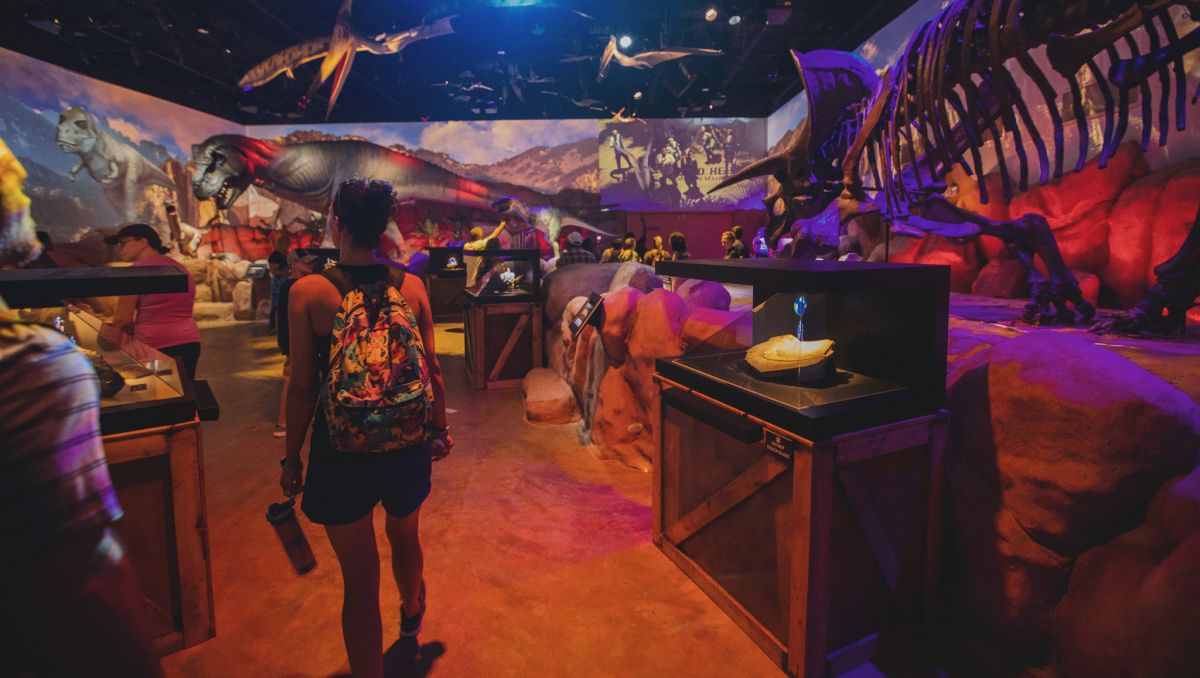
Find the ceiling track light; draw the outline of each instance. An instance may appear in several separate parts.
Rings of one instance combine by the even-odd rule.
[[[632,45],[633,41],[632,37],[628,35],[622,35],[618,42],[619,46],[623,49],[628,49]]]
[[[706,11],[704,15],[705,21],[711,22],[715,21],[718,16],[718,12],[716,8],[711,5]]]

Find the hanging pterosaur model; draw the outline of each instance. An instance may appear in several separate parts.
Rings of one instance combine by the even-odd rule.
[[[379,55],[396,55],[412,43],[452,33],[451,17],[444,17],[420,26],[396,33],[385,33],[369,38],[356,32],[350,22],[352,0],[344,0],[337,16],[332,34],[294,45],[274,54],[249,70],[239,81],[239,86],[246,90],[263,85],[281,74],[293,77],[293,69],[311,61],[322,59],[319,71],[305,98],[305,102],[333,75],[334,81],[326,113],[328,119],[347,77],[356,52],[364,51]]]
[[[611,35],[601,57],[597,81],[601,81],[606,77],[608,69],[613,61],[623,67],[643,70],[650,69],[667,62],[691,56],[720,56],[724,53],[719,50],[696,48],[675,48],[667,50],[642,52],[631,56],[623,54],[619,49],[616,37]]]
[[[1200,13],[1200,0],[1133,0],[1098,3],[1039,0],[953,0],[914,34],[900,58],[879,80],[867,64],[850,53],[794,53],[808,97],[810,115],[789,147],[742,170],[718,187],[768,173],[777,179],[780,189],[768,197],[772,243],[791,228],[793,220],[813,219],[835,208],[842,223],[873,212],[896,224],[957,238],[983,233],[998,236],[1012,247],[1029,270],[1032,298],[1025,319],[1043,323],[1090,321],[1095,309],[1085,302],[1045,219],[1033,213],[1008,222],[990,220],[955,208],[944,199],[945,176],[955,164],[980,179],[981,201],[987,202],[982,151],[992,145],[1005,195],[1027,188],[1030,171],[1026,143],[1036,152],[1041,183],[1065,171],[1064,116],[1058,108],[1058,94],[1031,52],[1044,45],[1047,64],[1067,84],[1080,150],[1074,169],[1081,170],[1089,155],[1089,135],[1079,75],[1085,67],[1104,97],[1104,119],[1098,164],[1103,169],[1126,134],[1135,90],[1143,121],[1141,145],[1147,147],[1157,126],[1159,145],[1166,144],[1172,107],[1177,131],[1186,128],[1187,76],[1183,56],[1200,46],[1200,28],[1180,37],[1170,11],[1175,5]],[[1098,329],[1167,332],[1178,330],[1200,291],[1200,215],[1179,251],[1155,269],[1158,281],[1135,308]],[[1050,117],[1048,145],[1017,83],[1016,74],[1027,74]],[[1016,178],[1003,151],[1003,138],[1011,134],[1017,157]],[[1035,253],[1046,263],[1047,276],[1033,267]],[[1150,78],[1157,76],[1158,92],[1151,91]]]

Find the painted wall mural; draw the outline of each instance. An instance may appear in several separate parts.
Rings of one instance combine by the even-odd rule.
[[[246,127],[86,77],[7,50],[0,50],[0,132],[30,173],[28,184],[35,220],[57,245],[70,246],[86,263],[101,264],[111,256],[99,237],[128,221],[146,221],[183,254],[203,256],[215,253],[256,260],[270,252],[274,231],[286,231],[295,246],[320,242],[331,191],[344,178],[369,175],[393,180],[403,201],[392,238],[398,257],[431,244],[460,239],[472,225],[493,224],[499,219],[491,203],[500,196],[514,196],[531,206],[551,205],[584,221],[603,220],[599,210],[597,120],[502,121]],[[172,233],[165,207],[169,202],[178,206],[181,233]]]
[[[749,182],[708,194],[716,185],[739,169],[762,156],[765,149],[765,119],[703,119],[607,121],[600,127],[599,179],[601,200],[629,210],[700,210],[721,211],[761,207],[762,194],[761,181]]]
[[[189,179],[190,144],[205,136],[241,130],[236,124],[68,71],[0,48],[0,133],[30,174],[27,185],[35,221],[56,243],[89,242],[92,250],[83,254],[88,263],[102,263],[107,254],[97,234],[134,219],[152,224],[168,239],[165,204],[175,203],[191,238],[194,228],[216,217],[216,207],[193,199]]]

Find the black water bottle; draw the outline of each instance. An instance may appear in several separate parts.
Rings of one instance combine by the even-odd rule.
[[[266,518],[273,527],[298,575],[303,575],[313,570],[316,566],[315,558],[295,514],[294,497],[284,502],[270,504],[267,510]]]

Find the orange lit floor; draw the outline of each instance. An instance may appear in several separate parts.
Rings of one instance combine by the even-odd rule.
[[[768,676],[783,675],[737,627],[650,542],[650,477],[618,464],[596,460],[577,444],[574,426],[539,428],[524,422],[519,390],[479,392],[468,387],[463,366],[461,333],[439,325],[438,350],[445,370],[451,423],[458,444],[452,456],[434,465],[434,489],[421,514],[430,606],[418,649],[395,644],[399,620],[397,593],[385,559],[382,593],[387,662],[392,675],[493,676]],[[302,522],[320,565],[305,577],[296,577],[263,514],[268,504],[278,500],[280,442],[271,437],[278,404],[280,359],[262,323],[237,323],[203,328],[199,376],[209,380],[221,404],[221,421],[203,425],[217,636],[163,660],[169,676],[323,677],[349,674],[340,633],[340,576],[325,534],[318,526]],[[386,543],[377,509],[377,532],[381,546]]]

